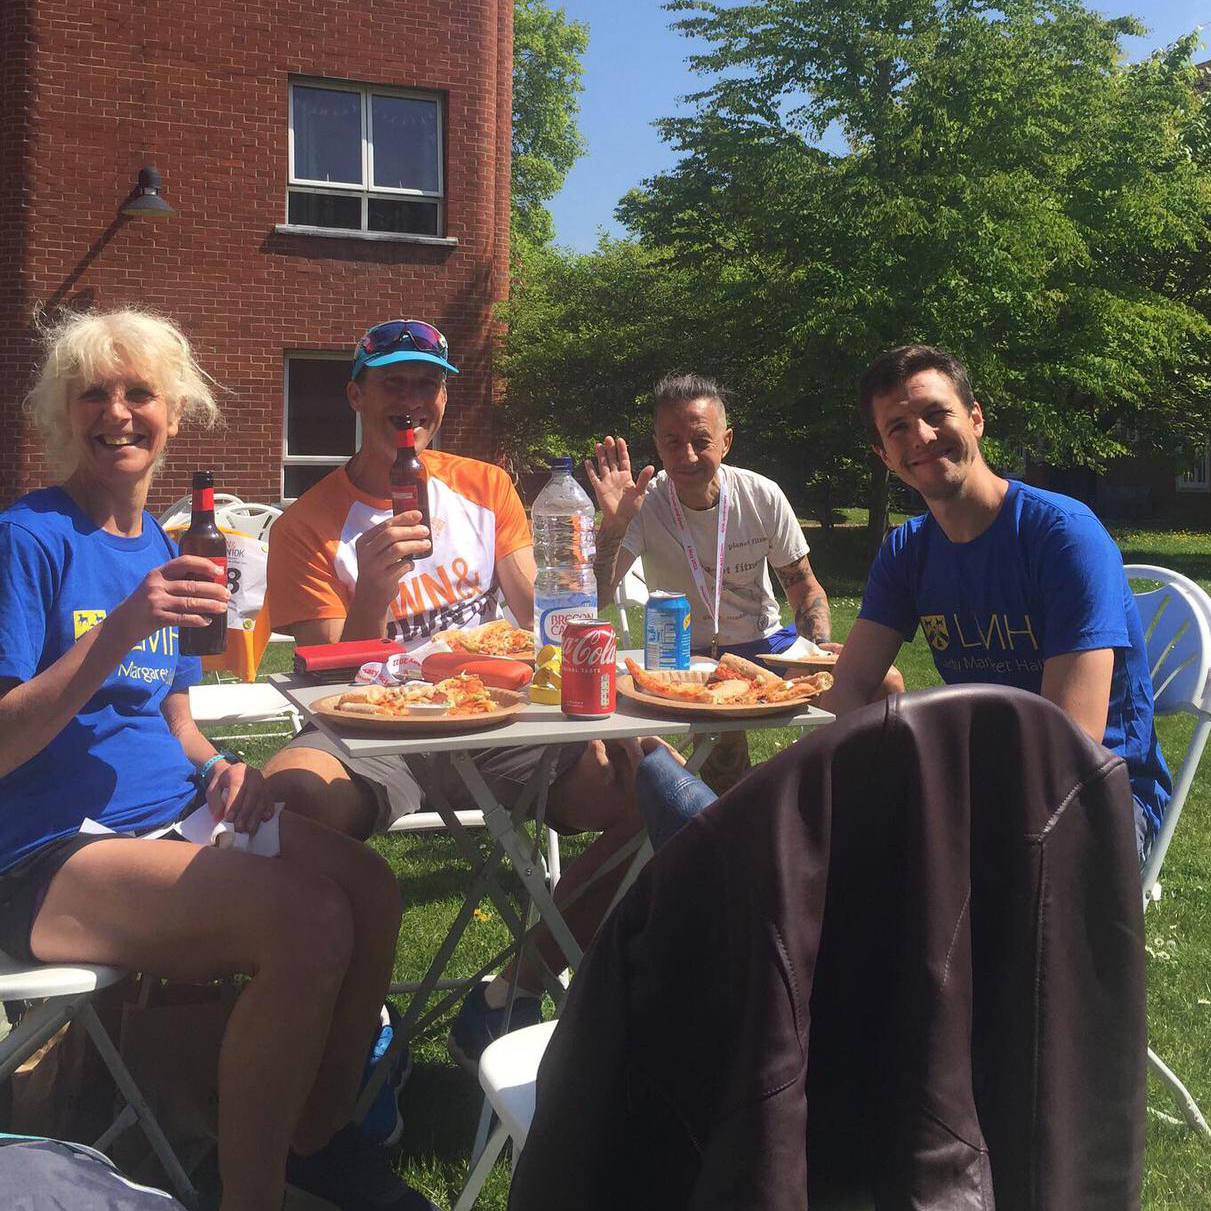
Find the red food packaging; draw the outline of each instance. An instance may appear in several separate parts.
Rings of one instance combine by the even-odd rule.
[[[424,681],[435,683],[463,672],[478,676],[489,687],[512,690],[522,690],[532,679],[532,669],[523,662],[502,658],[480,657],[457,653],[435,653],[422,661],[421,674]]]
[[[294,672],[311,676],[315,680],[336,682],[349,680],[366,663],[384,663],[390,655],[406,651],[405,645],[389,640],[359,640],[296,647],[294,654]]]

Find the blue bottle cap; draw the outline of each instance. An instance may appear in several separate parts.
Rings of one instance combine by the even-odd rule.
[[[550,470],[552,473],[559,472],[571,472],[573,465],[573,460],[569,457],[557,457],[550,460]]]

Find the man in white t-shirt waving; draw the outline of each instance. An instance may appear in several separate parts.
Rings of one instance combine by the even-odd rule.
[[[686,593],[691,609],[691,648],[696,652],[719,655],[728,650],[747,658],[786,650],[800,635],[820,645],[831,644],[831,619],[827,597],[808,561],[809,548],[789,501],[775,482],[750,470],[724,465],[732,440],[721,387],[706,377],[688,374],[663,378],[654,391],[654,433],[663,470],[655,475],[650,465],[633,478],[626,440],[607,436],[596,446],[596,465],[585,463],[602,515],[595,565],[599,602],[608,602],[636,557],[642,559],[648,589]],[[734,782],[749,764],[744,732],[727,733],[703,773],[717,791]],[[777,573],[795,617],[795,625],[782,627],[768,567]],[[715,575],[721,559],[724,571],[721,579]]]
[[[722,391],[713,380],[694,374],[666,377],[654,389],[655,442],[664,469],[656,475],[649,466],[633,479],[626,441],[608,436],[596,446],[596,465],[585,463],[603,515],[597,549],[598,601],[609,601],[636,557],[642,560],[648,589],[685,593],[691,606],[691,646],[696,653],[731,651],[748,658],[787,649],[799,634],[820,645],[831,641],[831,620],[827,597],[808,561],[809,548],[789,501],[775,482],[750,470],[723,465],[732,441]],[[795,625],[782,628],[769,574],[770,565],[778,575],[795,615]],[[715,576],[722,550],[724,571],[721,584]]]

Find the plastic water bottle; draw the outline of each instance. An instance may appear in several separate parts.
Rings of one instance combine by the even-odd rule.
[[[572,459],[558,458],[551,461],[551,478],[536,499],[532,508],[532,523],[537,572],[535,584],[535,635],[538,648],[551,644],[560,644],[567,621],[577,617],[595,618],[597,614],[596,580],[593,568],[595,553],[594,504],[572,475]]]

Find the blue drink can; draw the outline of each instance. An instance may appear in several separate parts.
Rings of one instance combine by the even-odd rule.
[[[644,663],[647,670],[684,670],[690,667],[691,612],[686,594],[667,592],[651,592],[645,607],[644,625],[645,637]]]

